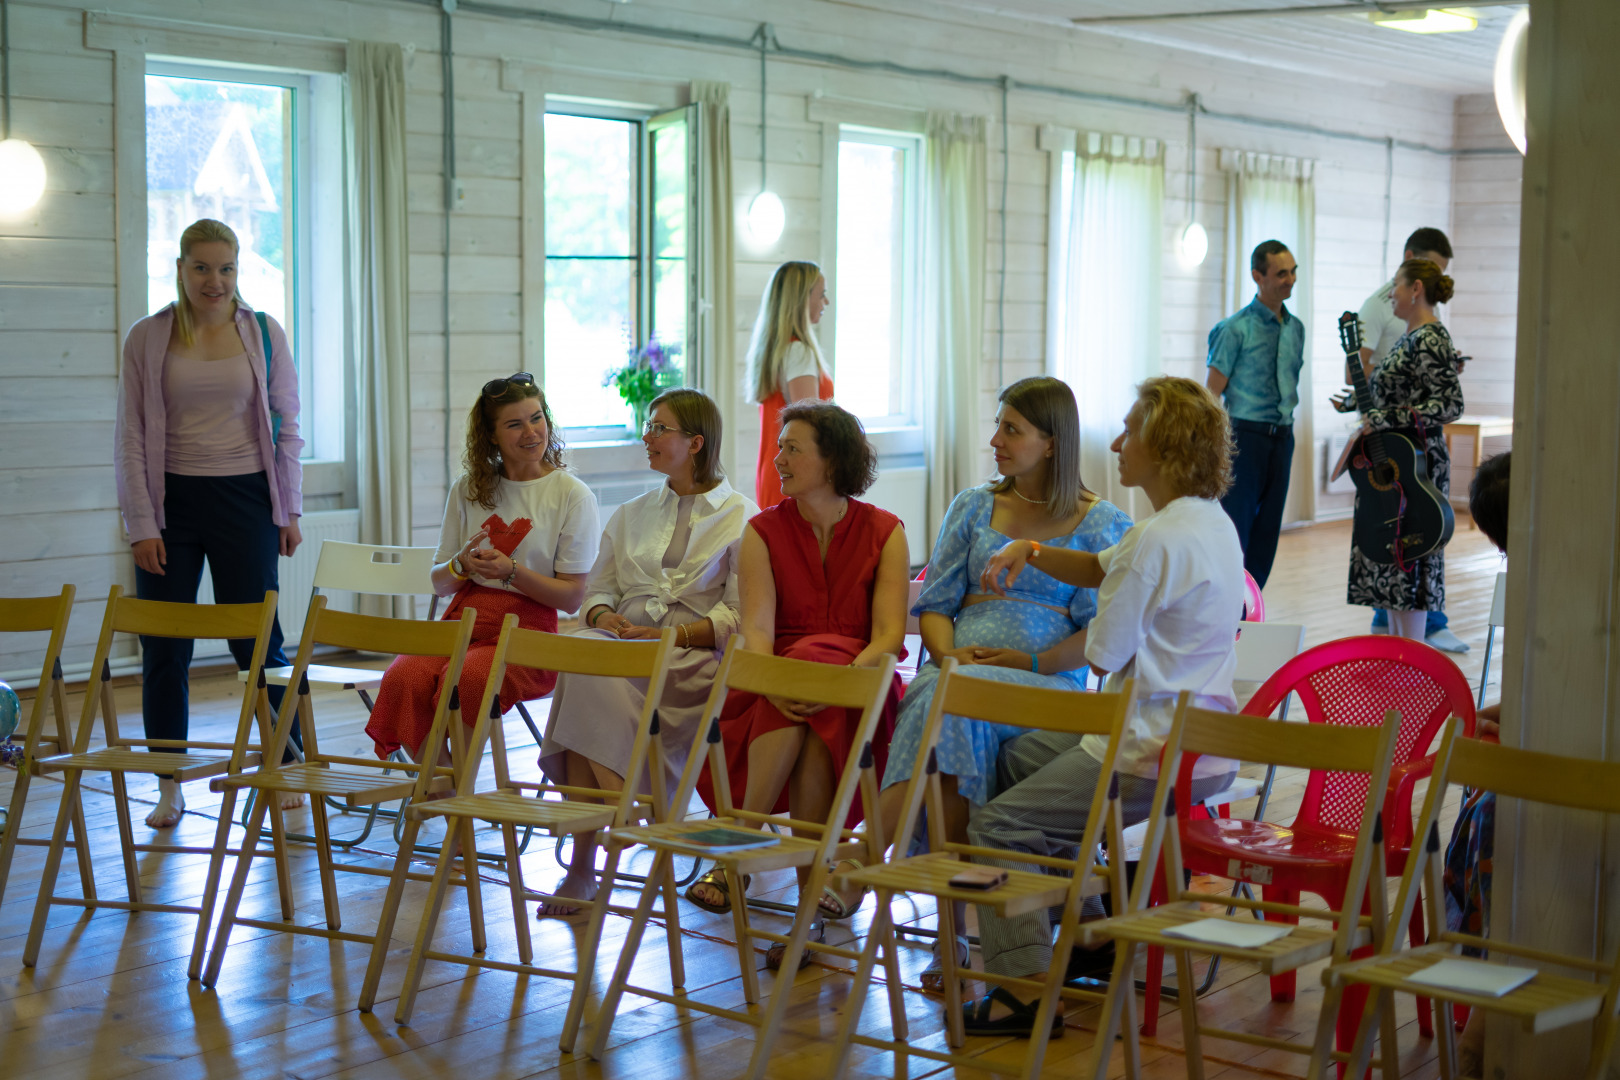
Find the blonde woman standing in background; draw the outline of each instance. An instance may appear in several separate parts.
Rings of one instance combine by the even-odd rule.
[[[756,500],[761,510],[775,506],[784,499],[780,480],[774,464],[781,427],[780,412],[791,402],[808,399],[831,400],[834,392],[833,380],[827,370],[813,331],[829,302],[825,278],[817,263],[793,260],[778,266],[762,299],[747,358],[747,382],[750,398],[760,406],[760,439],[756,475]]]

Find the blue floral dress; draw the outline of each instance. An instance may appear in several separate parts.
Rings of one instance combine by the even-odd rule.
[[[967,596],[982,595],[979,578],[990,558],[1011,539],[990,526],[995,496],[987,486],[962,491],[950,505],[927,569],[925,586],[911,614],[938,613],[954,620],[954,646],[1014,649],[1040,653],[1088,626],[1097,609],[1096,591],[1067,585],[1030,566],[1007,591],[1008,597],[964,605]],[[957,792],[979,806],[995,795],[996,759],[1003,742],[1025,732],[1025,728],[945,715],[937,752],[940,772],[957,777]],[[883,780],[884,788],[910,779],[923,732],[928,709],[941,669],[931,657],[919,670],[904,696]],[[1042,542],[1043,546],[1099,552],[1119,542],[1133,522],[1113,504],[1098,500],[1071,534]],[[963,674],[1024,685],[1079,691],[1085,689],[1086,668],[1050,675],[998,666],[968,665],[959,669]]]

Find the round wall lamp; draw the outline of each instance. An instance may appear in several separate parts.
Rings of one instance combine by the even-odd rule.
[[[1506,133],[1522,155],[1526,150],[1526,80],[1529,9],[1519,10],[1511,19],[1498,49],[1494,69],[1494,95],[1499,115]]]
[[[1185,227],[1178,240],[1178,257],[1185,268],[1191,269],[1201,265],[1207,256],[1209,243],[1207,232],[1200,223],[1193,221]]]
[[[748,208],[746,219],[750,235],[757,244],[763,247],[773,245],[781,236],[785,227],[785,208],[780,198],[773,191],[763,190],[753,198]]]
[[[1183,267],[1190,270],[1201,265],[1207,256],[1209,243],[1206,229],[1197,220],[1195,196],[1196,188],[1196,115],[1199,107],[1198,94],[1189,95],[1188,109],[1187,180],[1186,201],[1187,223],[1177,240],[1177,256]]]
[[[0,0],[0,79],[0,154],[0,216],[16,216],[30,210],[42,196],[46,182],[45,163],[36,148],[24,140],[11,137],[11,112],[9,36],[9,6],[6,0]]]

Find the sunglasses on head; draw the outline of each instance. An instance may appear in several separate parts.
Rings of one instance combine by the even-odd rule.
[[[535,385],[534,377],[528,372],[518,372],[506,378],[497,378],[486,383],[483,388],[483,395],[489,397],[498,397],[507,392],[511,385]]]

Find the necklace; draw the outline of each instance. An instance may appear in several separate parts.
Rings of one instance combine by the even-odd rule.
[[[1039,505],[1044,505],[1047,500],[1041,499],[1033,499],[1023,495],[1019,490],[1015,480],[1010,486],[1010,490],[1018,497],[1028,503]]]

